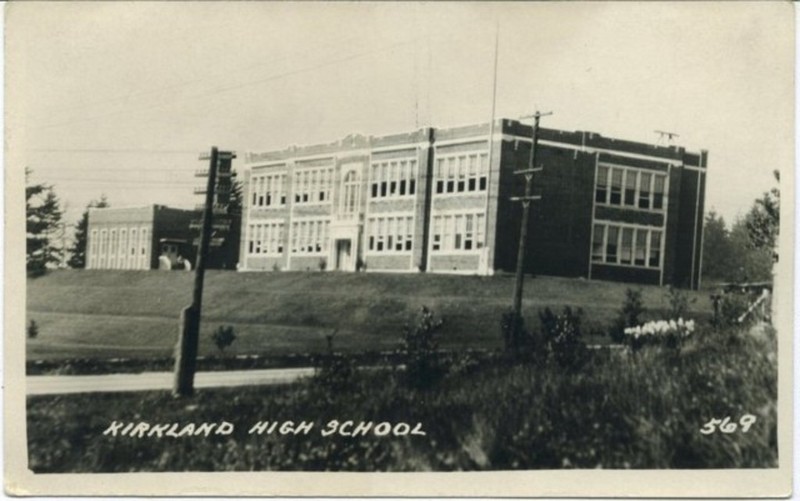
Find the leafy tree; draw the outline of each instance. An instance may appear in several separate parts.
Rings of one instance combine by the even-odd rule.
[[[733,250],[731,244],[728,230],[724,219],[713,210],[706,215],[704,227],[703,246],[703,266],[702,271],[704,279],[719,280],[732,280],[729,276],[729,267],[732,257]]]
[[[61,261],[63,249],[54,244],[54,233],[58,230],[62,217],[60,202],[51,186],[46,184],[30,184],[30,169],[26,168],[26,269],[30,274],[43,274],[48,265],[55,264]]]
[[[70,251],[71,254],[67,264],[72,268],[85,268],[86,262],[86,256],[88,229],[88,223],[89,209],[94,208],[105,208],[110,206],[104,194],[99,200],[89,202],[79,221],[75,224],[74,243]]]
[[[745,218],[745,222],[751,245],[757,249],[767,249],[771,250],[773,259],[777,262],[778,256],[776,244],[779,232],[780,194],[779,187],[774,187],[769,192],[765,192],[762,197],[756,200],[754,205]],[[778,183],[780,180],[779,171],[775,170],[773,174]]]
[[[731,227],[729,239],[732,251],[728,263],[729,272],[726,280],[738,282],[747,282],[769,280],[771,276],[771,270],[773,262],[773,249],[768,247],[754,247],[746,218],[738,221]]]

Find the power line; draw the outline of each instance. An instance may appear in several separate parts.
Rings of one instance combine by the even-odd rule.
[[[179,83],[161,86],[130,92],[126,94],[99,100],[69,106],[59,107],[50,111],[66,111],[90,107],[95,105],[111,103],[121,101],[128,101],[132,97],[142,96],[179,88],[202,82],[222,79],[228,76],[230,72],[225,72],[215,75],[210,78],[208,77],[185,80]],[[263,67],[273,64],[283,59],[294,58],[300,55],[313,53],[318,54],[319,49],[308,49],[310,50],[297,51],[293,54],[285,54],[268,60],[246,65],[248,69]],[[359,35],[344,39],[343,43],[337,46],[336,50],[343,48],[352,42],[360,39]]]
[[[91,148],[80,149],[70,148],[29,148],[24,151],[35,152],[48,152],[71,153],[119,153],[123,154],[140,153],[163,154],[198,154],[198,150],[167,150],[145,149],[130,148],[128,149],[113,149]]]
[[[338,64],[399,47],[410,45],[414,41],[405,41],[392,44],[376,49],[353,54],[349,56],[327,61],[323,63],[277,74],[264,78],[218,88],[210,92],[196,95],[188,98],[131,110],[125,110],[67,121],[36,126],[25,126],[30,129],[42,129],[60,127],[114,116],[158,109],[188,102],[198,99],[229,92],[243,88],[268,82]]]

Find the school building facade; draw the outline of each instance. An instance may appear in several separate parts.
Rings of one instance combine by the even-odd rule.
[[[491,123],[443,129],[427,128],[407,133],[376,137],[353,135],[337,142],[245,155],[244,204],[239,270],[247,271],[270,270],[327,270],[455,273],[487,275],[515,270],[522,208],[510,198],[524,193],[524,178],[513,172],[529,167],[532,127],[514,120],[501,119]],[[533,191],[543,197],[532,203],[525,269],[532,273],[698,288],[700,277],[707,151],[691,152],[676,146],[667,147],[603,137],[599,134],[540,128],[536,162],[544,168],[534,176]]]
[[[172,262],[177,262],[178,256],[193,260],[195,252],[191,240],[190,223],[196,212],[172,208],[161,205],[150,205],[142,207],[108,208],[89,208],[86,256],[86,269],[146,270],[159,268],[159,256],[165,256]]]

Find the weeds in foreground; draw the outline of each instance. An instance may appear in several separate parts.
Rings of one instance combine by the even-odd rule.
[[[28,401],[29,466],[36,472],[209,471],[252,470],[426,471],[577,468],[762,468],[778,465],[776,414],[777,396],[774,331],[766,326],[758,337],[743,329],[717,331],[698,328],[678,353],[659,346],[646,346],[634,356],[624,350],[593,350],[580,370],[567,372],[557,364],[507,364],[502,357],[448,365],[451,371],[435,385],[421,390],[408,385],[400,371],[356,370],[349,384],[339,391],[324,390],[307,381],[280,387],[258,387],[199,391],[191,405],[170,399],[165,392],[31,397]],[[101,435],[112,420],[158,423],[217,422],[226,420],[236,425],[234,434],[193,439],[109,437]],[[425,435],[379,436],[369,433],[357,437],[320,433],[333,421],[419,423]],[[309,434],[248,434],[248,430],[259,420],[314,422]],[[698,431],[712,418],[738,420],[747,413],[757,418],[748,432],[703,434]],[[331,398],[319,398],[327,391]]]

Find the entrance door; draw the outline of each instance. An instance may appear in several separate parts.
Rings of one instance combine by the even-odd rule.
[[[341,270],[352,271],[351,239],[340,239],[336,241],[336,256],[335,263],[336,265],[335,270]]]

